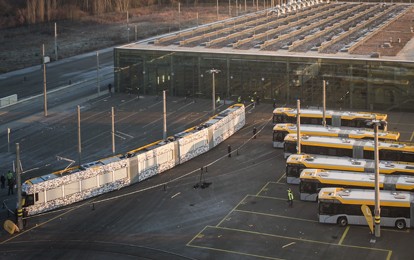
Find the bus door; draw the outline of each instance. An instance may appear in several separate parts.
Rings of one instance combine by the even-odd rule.
[[[338,115],[333,114],[332,117],[332,126],[336,127],[340,127],[341,125],[341,117],[342,116]]]
[[[414,201],[411,201],[410,204],[410,225],[407,226],[414,227]]]
[[[363,143],[362,143],[358,141],[357,141],[353,147],[353,158],[362,159],[364,158],[364,147]]]

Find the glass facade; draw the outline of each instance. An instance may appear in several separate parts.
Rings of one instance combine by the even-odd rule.
[[[249,101],[251,95],[259,96],[262,101],[275,102],[281,105],[296,105],[296,99],[300,98],[302,106],[322,106],[322,91],[323,79],[326,83],[327,107],[333,109],[382,110],[407,111],[414,111],[414,62],[379,59],[339,58],[326,57],[286,56],[264,55],[264,53],[234,53],[216,52],[212,48],[210,53],[205,51],[180,51],[180,46],[173,50],[157,50],[153,48],[125,48],[121,47],[115,49],[115,79],[116,91],[136,93],[143,95],[161,95],[163,90],[168,90],[168,95],[207,98],[212,98],[212,76],[208,71],[213,68],[221,71],[215,75],[215,94],[222,99],[230,99],[236,101],[240,95],[244,101]]]

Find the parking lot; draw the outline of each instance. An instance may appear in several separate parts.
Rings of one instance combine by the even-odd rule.
[[[117,259],[141,258],[196,259],[307,259],[410,259],[414,251],[410,246],[413,236],[411,230],[400,231],[383,228],[379,239],[374,242],[367,226],[349,226],[344,228],[336,225],[319,224],[317,220],[317,203],[299,201],[297,186],[286,184],[284,173],[285,163],[282,150],[272,148],[272,125],[270,120],[272,108],[271,104],[262,104],[246,108],[246,126],[236,134],[209,152],[149,180],[68,207],[62,210],[29,218],[25,231],[11,236],[4,231],[0,232],[0,248],[2,257],[15,257],[68,258],[79,257]],[[390,130],[401,131],[401,139],[407,141],[412,137],[414,115],[406,113],[390,113]],[[199,114],[209,111],[209,102],[200,102],[192,105],[176,102],[173,108],[180,112],[180,105],[188,109],[195,105]],[[154,102],[133,103],[133,111],[125,107],[124,111],[132,113],[150,108]],[[287,206],[287,187],[292,187],[295,197],[293,208]],[[146,125],[144,117],[136,117],[135,125]],[[185,122],[194,123],[195,117],[186,118],[183,112],[180,118]],[[257,139],[252,138],[253,126],[259,130]],[[227,154],[228,144],[234,149],[231,159]],[[207,187],[195,186],[203,182],[208,183]],[[204,168],[204,173],[200,174],[199,168]]]

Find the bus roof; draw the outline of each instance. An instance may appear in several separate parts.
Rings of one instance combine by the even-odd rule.
[[[351,119],[356,117],[363,118],[370,120],[376,119],[379,120],[387,120],[387,114],[378,113],[364,112],[341,111],[330,110],[326,110],[325,113],[326,118],[330,118],[334,115],[339,116],[345,119]],[[306,109],[300,109],[301,116],[320,118],[324,117],[323,116],[323,110],[316,108],[310,108]],[[289,116],[296,116],[297,112],[297,108],[280,107],[274,109],[273,114],[285,114]]]
[[[375,201],[375,191],[372,189],[356,189],[334,188],[322,188],[318,195],[318,200],[335,200],[339,201],[343,204],[366,205],[374,205]],[[410,207],[410,203],[412,202],[411,192],[399,191],[380,190],[380,205],[383,206],[406,207]]]
[[[332,147],[336,147],[347,148],[351,149],[355,146],[363,146],[364,149],[374,151],[374,140],[360,139],[345,138],[337,137],[317,136],[313,136],[301,135],[301,144],[314,144],[315,146]],[[412,143],[394,142],[390,142],[378,141],[379,149],[387,148],[389,150],[403,150],[407,152],[414,152],[414,146]],[[286,142],[296,142],[297,138],[296,134],[287,134],[284,140]]]
[[[321,183],[344,185],[365,187],[369,187],[373,188],[375,185],[375,173],[360,172],[342,171],[319,169],[303,169],[300,175],[301,182],[303,180],[317,180]],[[379,178],[380,188],[384,188],[384,184],[391,185],[399,189],[406,190],[410,190],[414,189],[414,177],[412,176],[399,175],[393,176],[387,176],[380,173]]]
[[[343,170],[349,171],[370,172],[374,172],[374,166],[375,168],[374,160],[364,159],[355,159],[347,157],[341,157],[321,155],[299,154],[291,154],[287,160],[287,164],[301,164],[308,168],[318,168],[322,169]],[[414,174],[414,163],[405,162],[387,161],[379,161],[379,165],[380,173],[389,174],[396,172],[400,172],[410,174]]]
[[[318,125],[304,124],[300,126],[301,134],[313,136],[318,135],[322,136],[326,136],[339,137],[337,136],[352,138],[363,138],[365,137],[374,139],[374,130],[365,128],[341,127],[326,126]],[[288,123],[281,123],[275,125],[273,129],[275,131],[285,131],[289,133],[296,133],[297,129],[296,124]],[[397,141],[400,137],[400,133],[395,131],[388,131],[378,130],[378,136],[380,139],[384,139]]]

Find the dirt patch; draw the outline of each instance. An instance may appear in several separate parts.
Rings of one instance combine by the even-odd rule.
[[[153,36],[178,30],[180,28],[188,28],[200,24],[208,23],[216,20],[216,9],[213,7],[199,6],[198,8],[190,7],[186,8],[182,6],[180,19],[178,19],[178,10],[171,7],[159,8],[153,7],[136,9],[129,12],[129,22],[127,27],[126,18],[126,14],[112,13],[99,16],[87,16],[83,17],[78,21],[61,21],[57,22],[57,33],[58,59],[61,59],[88,52],[122,44],[136,40],[143,39]],[[40,64],[42,53],[42,44],[45,44],[45,55],[50,57],[52,62],[56,59],[55,50],[54,23],[46,23],[48,24],[33,25],[18,28],[6,29],[1,30],[0,37],[0,45],[3,49],[0,53],[0,73],[3,73]],[[224,19],[229,17],[223,14],[219,18]],[[135,26],[138,29],[135,35]],[[127,29],[129,26],[129,34]]]

